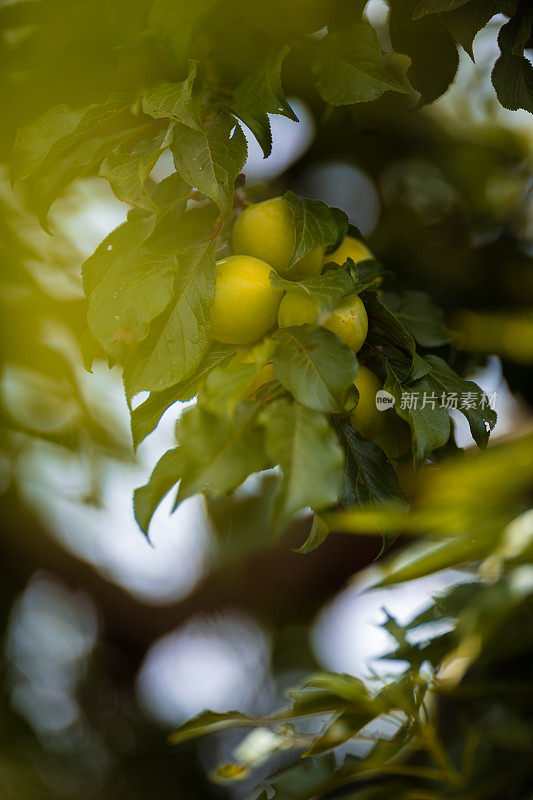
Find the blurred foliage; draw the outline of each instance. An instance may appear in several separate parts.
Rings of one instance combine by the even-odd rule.
[[[247,740],[217,777],[222,787],[206,780],[206,749],[162,744],[165,732],[140,709],[135,684],[142,658],[165,624],[146,623],[146,608],[83,569],[78,559],[61,552],[17,492],[21,453],[44,442],[67,450],[90,462],[95,486],[85,500],[97,500],[102,458],[129,458],[129,448],[104,396],[88,391],[81,364],[108,358],[86,331],[87,306],[78,276],[86,254],[65,225],[77,208],[74,179],[104,175],[119,198],[135,205],[129,219],[137,229],[125,261],[126,272],[153,220],[154,184],[149,175],[164,140],[163,118],[188,112],[157,92],[141,111],[140,95],[163,80],[173,85],[187,78],[186,56],[200,61],[204,102],[233,108],[268,153],[271,133],[266,112],[292,116],[291,96],[303,102],[317,128],[311,145],[271,187],[338,204],[340,190],[351,196],[350,222],[358,223],[357,208],[380,207],[369,229],[372,252],[396,274],[405,303],[391,309],[412,326],[413,294],[426,291],[445,312],[445,319],[416,320],[411,332],[423,346],[440,346],[452,327],[460,330],[452,365],[461,374],[470,374],[487,353],[499,353],[511,388],[531,401],[529,336],[533,291],[531,260],[531,137],[498,111],[496,96],[507,108],[531,108],[531,66],[523,54],[531,44],[531,7],[526,3],[395,0],[376,37],[366,31],[371,79],[361,87],[346,31],[358,32],[364,3],[335,0],[254,3],[226,0],[188,4],[163,0],[22,0],[0,3],[1,100],[0,161],[7,165],[18,128],[30,125],[49,108],[66,103],[60,118],[72,133],[54,150],[60,173],[47,173],[44,130],[29,139],[31,161],[22,164],[21,175],[39,165],[37,178],[11,193],[4,170],[0,199],[1,404],[2,510],[6,527],[6,558],[2,560],[2,620],[7,648],[1,663],[0,792],[10,800],[250,796],[286,800],[328,797],[367,800],[501,800],[525,800],[533,783],[530,754],[533,733],[531,699],[531,438],[526,438],[424,470],[419,480],[408,468],[399,469],[400,480],[414,490],[414,512],[408,517],[394,509],[333,516],[312,531],[307,550],[324,539],[329,525],[354,535],[394,527],[406,538],[380,566],[379,581],[388,585],[454,565],[469,581],[451,590],[404,627],[391,617],[384,626],[398,643],[390,658],[405,664],[403,676],[378,689],[348,676],[319,673],[308,643],[310,616],[350,573],[367,565],[377,549],[340,550],[337,536],[325,542],[320,570],[299,573],[292,560],[256,561],[240,595],[248,552],[267,541],[276,477],[268,475],[255,491],[212,500],[210,511],[222,550],[208,608],[230,601],[248,607],[262,589],[261,614],[277,628],[273,664],[280,674],[313,672],[291,696],[292,704],[272,736]],[[454,86],[435,108],[416,108],[446,93],[458,66],[457,42],[472,55],[472,39],[497,11],[508,15],[498,37],[499,54],[488,93],[479,77],[488,73],[483,57],[469,84]],[[132,427],[136,444],[154,428],[167,404],[196,395],[199,386],[190,383],[157,392],[133,412]],[[34,629],[21,627],[20,607],[35,591],[35,573],[47,565],[55,575],[50,589],[36,594],[36,616],[54,660]],[[87,634],[83,609],[64,585],[86,586],[103,621]],[[64,692],[72,723],[58,724],[53,703],[41,707],[32,693],[31,675],[50,700]],[[166,245],[184,244],[176,232],[174,209],[164,192],[156,198],[168,224],[158,231]],[[187,241],[196,241],[219,214],[213,202],[194,214]],[[342,758],[341,751],[299,760],[301,752],[326,752],[355,736],[359,755]],[[296,631],[278,623],[284,601],[307,623]],[[39,210],[42,223],[55,197],[48,238],[26,209]],[[334,163],[346,170],[329,188],[320,168]],[[146,497],[146,522],[169,478],[161,473],[162,485]],[[59,663],[60,628],[64,621],[70,671]],[[350,167],[369,178],[370,190],[359,194]],[[325,723],[319,732],[299,723],[300,713]],[[347,80],[338,81],[330,63],[340,55]],[[275,580],[284,575],[294,589],[287,601]],[[244,157],[243,139],[230,173],[237,174]],[[169,185],[175,198],[189,193],[176,179]],[[324,45],[312,33],[327,24],[330,33]],[[267,90],[256,67],[269,63]],[[264,101],[260,115],[249,107],[256,94]],[[265,712],[247,724],[272,724]],[[15,656],[17,632],[28,645]],[[220,364],[228,352],[206,355]],[[204,723],[222,725],[222,718],[203,717]],[[24,707],[20,684],[30,683]],[[233,740],[218,737],[225,754]],[[177,621],[158,610],[170,629]],[[192,613],[185,600],[179,621]],[[44,473],[51,467],[44,453],[40,462]],[[223,726],[244,722],[232,714]],[[368,447],[352,439],[346,447]],[[201,596],[191,607],[203,609]],[[332,585],[319,583],[329,573]]]
[[[321,673],[310,676],[301,687],[288,693],[293,704],[267,718],[251,718],[239,713],[217,714],[208,711],[182,725],[170,739],[176,743],[234,727],[272,727],[276,735],[271,739],[269,753],[250,744],[247,760],[235,765],[233,776],[226,765],[218,775],[239,780],[239,768],[252,767],[280,749],[291,747],[304,759],[329,752],[349,740],[365,742],[364,755],[345,757],[341,765],[326,758],[308,766],[305,760],[268,780],[249,798],[268,797],[308,800],[330,797],[361,798],[502,798],[525,798],[531,786],[533,775],[528,754],[533,736],[531,700],[533,579],[532,572],[533,517],[530,508],[533,483],[533,440],[530,436],[493,447],[490,451],[448,462],[420,476],[415,493],[415,510],[409,516],[373,509],[342,513],[329,522],[337,529],[355,533],[379,529],[394,517],[394,525],[424,537],[375,568],[372,588],[413,579],[451,567],[463,569],[463,579],[404,626],[388,614],[384,627],[397,644],[385,658],[402,663],[401,677],[389,678],[380,689],[348,675]],[[296,726],[308,717],[322,720],[318,731],[310,734]]]

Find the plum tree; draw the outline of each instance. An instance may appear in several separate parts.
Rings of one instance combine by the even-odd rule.
[[[337,306],[329,318],[322,323],[324,327],[332,331],[355,352],[359,351],[365,341],[368,330],[368,317],[363,303],[358,295],[353,294],[341,299]],[[312,298],[305,296],[298,292],[289,290],[281,302],[278,315],[278,326],[283,327],[288,327],[306,324],[316,324],[318,313],[317,305]]]
[[[254,256],[273,266],[282,277],[300,278],[320,273],[322,266],[324,249],[320,247],[316,248],[299,260],[290,271],[288,270],[295,248],[295,230],[292,222],[290,210],[285,200],[281,196],[249,206],[238,218],[233,229],[232,246],[235,253]]]
[[[380,434],[385,424],[385,412],[378,410],[375,403],[376,393],[382,388],[382,384],[379,378],[368,367],[361,365],[356,379],[354,384],[358,391],[359,395],[358,403],[350,414],[350,420],[353,427],[360,433],[367,438],[373,438]]]
[[[258,340],[275,324],[282,291],[274,288],[270,281],[271,266],[255,257],[238,255],[218,261],[216,267],[216,282],[211,321],[211,335],[213,339],[230,344],[248,344]]]
[[[367,259],[373,258],[372,254],[363,242],[351,236],[346,236],[338,248],[329,254],[325,255],[324,259],[324,263],[335,263],[342,266],[349,257],[356,264]]]

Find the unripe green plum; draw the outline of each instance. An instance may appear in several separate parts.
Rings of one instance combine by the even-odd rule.
[[[353,427],[360,433],[367,438],[372,439],[380,433],[385,423],[386,413],[377,409],[375,401],[377,392],[382,388],[382,384],[378,377],[366,366],[361,365],[356,379],[354,384],[359,393],[359,399],[357,404],[350,415],[350,420]]]
[[[231,344],[247,344],[257,341],[275,324],[282,295],[282,291],[274,288],[270,281],[271,268],[269,264],[250,256],[231,256],[216,263],[216,282],[211,323],[211,336],[218,341]]]
[[[322,266],[324,248],[316,248],[301,259],[288,271],[289,265],[295,249],[295,232],[289,207],[281,196],[249,206],[241,215],[234,225],[232,237],[232,246],[235,253],[250,255],[263,260],[275,268],[280,275],[291,278],[301,278],[320,273]]]
[[[351,236],[346,236],[338,248],[331,253],[324,256],[324,263],[332,262],[342,266],[349,257],[356,264],[364,260],[374,258],[369,249],[359,240]]]
[[[359,351],[365,341],[368,329],[368,317],[363,303],[358,295],[350,295],[341,300],[329,318],[322,325],[333,332],[355,352]],[[312,298],[295,291],[288,291],[280,304],[278,316],[278,327],[288,327],[306,324],[316,324],[318,314],[318,310],[315,302]]]

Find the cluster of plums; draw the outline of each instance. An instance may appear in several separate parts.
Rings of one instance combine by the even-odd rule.
[[[272,268],[284,278],[297,280],[319,274],[325,263],[344,264],[349,257],[355,264],[373,256],[363,243],[348,235],[335,251],[326,255],[324,248],[316,248],[294,264],[289,273],[289,267],[295,247],[295,233],[289,208],[282,196],[249,206],[238,218],[232,231],[232,255],[217,262],[215,295],[213,304],[211,334],[214,339],[227,344],[248,345],[256,342],[276,324],[281,328],[317,323],[318,310],[313,298],[291,290],[285,292],[273,286],[270,279]],[[375,394],[382,386],[381,381],[369,368],[360,365],[355,385],[359,394],[358,403],[350,414],[352,425],[363,435],[374,440],[384,448],[383,429],[388,415],[376,409]],[[328,319],[322,323],[357,353],[365,341],[368,329],[368,318],[364,304],[357,294],[342,298]],[[249,387],[250,396],[276,378],[271,362],[262,368]],[[242,349],[236,357],[244,361],[254,360],[250,350]]]

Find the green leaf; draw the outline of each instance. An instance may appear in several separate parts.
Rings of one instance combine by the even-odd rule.
[[[50,232],[47,219],[49,210],[52,204],[72,182],[86,174],[93,172],[101,161],[121,142],[136,134],[135,130],[131,130],[114,132],[104,137],[92,138],[81,141],[55,160],[38,171],[27,179],[28,191],[28,207],[38,216],[40,225],[45,231]]]
[[[122,252],[92,291],[89,298],[88,321],[90,331],[111,356],[119,360],[123,358],[126,351],[146,337],[151,321],[164,310],[172,298],[177,263],[174,255],[157,254],[141,248],[136,254]]]
[[[362,436],[345,420],[336,420],[335,425],[346,454],[344,485],[340,500],[345,507],[350,508],[371,504],[386,505],[388,509],[406,511],[409,506],[409,501],[399,484],[394,468],[381,449],[375,444]]]
[[[271,360],[275,347],[275,342],[271,339],[266,339],[249,352],[249,360],[244,361],[237,358],[228,363],[222,364],[209,373],[199,396],[199,402],[206,408],[216,415],[233,416],[238,403],[246,399],[255,399],[255,395],[250,398],[250,384],[259,371]]]
[[[295,242],[295,250],[291,261],[292,265],[305,255],[318,247],[324,247],[339,244],[346,234],[348,227],[348,219],[345,213],[339,209],[330,207],[321,201],[310,200],[299,197],[291,192],[286,192],[283,196],[289,207],[296,233]]]
[[[259,417],[266,430],[266,447],[272,461],[280,465],[283,475],[281,489],[276,501],[278,519],[285,521],[298,510],[309,507],[318,510],[329,506],[336,501],[342,484],[344,457],[336,436],[324,415],[283,399],[269,403]]]
[[[150,88],[145,90],[142,101],[143,112],[157,119],[166,118],[173,120],[200,132],[203,130],[198,110],[193,97],[193,88],[199,62],[190,59],[188,76],[184,81],[177,83],[172,83],[165,81],[161,82]]]
[[[173,142],[171,146],[176,168],[185,181],[210,198],[217,204],[223,214],[228,214],[232,207],[235,179],[242,169],[246,161],[247,153],[246,139],[240,126],[228,111],[223,110],[214,121],[203,126],[198,131],[179,122],[175,123]]]
[[[271,153],[272,147],[271,128],[267,114],[277,114],[285,116],[298,123],[298,119],[286,100],[281,83],[281,72],[284,59],[290,51],[290,47],[285,45],[273,49],[256,71],[247,76],[234,90],[234,100],[232,104],[232,111],[252,131],[263,151],[265,159]]]
[[[350,29],[331,32],[318,42],[308,46],[317,89],[326,102],[336,106],[373,101],[389,90],[404,93],[409,91],[391,75],[383,66],[382,53],[377,34],[371,26],[362,22],[357,22]]]
[[[413,19],[418,19],[427,14],[446,11],[449,11],[464,5],[470,1],[468,0],[421,0],[416,7],[413,15]]]
[[[453,369],[440,358],[429,354],[425,359],[431,370],[427,377],[435,393],[443,392],[449,395],[453,393],[458,396],[458,408],[468,421],[472,435],[477,445],[481,448],[487,447],[490,434],[496,423],[497,415],[495,411],[490,408],[488,397],[475,382],[465,380],[455,373]]]
[[[55,106],[32,122],[18,130],[12,155],[12,178],[13,182],[28,178],[39,169],[59,159],[70,148],[97,131],[110,119],[128,109],[132,99],[125,95],[112,94],[106,103],[101,105],[92,105],[75,111],[64,105]]]
[[[184,412],[178,423],[177,437],[183,453],[183,474],[178,493],[177,504],[193,494],[204,491],[210,498],[233,491],[251,474],[263,470],[268,466],[264,446],[264,435],[262,429],[256,425],[257,408],[244,403],[238,410],[233,420],[212,415],[199,405]]]
[[[452,34],[458,43],[463,47],[470,57],[474,60],[473,51],[473,42],[478,32],[487,25],[494,15],[503,10],[507,4],[504,0],[471,0],[460,7],[442,14],[440,18]]]
[[[501,54],[494,66],[492,73],[492,82],[500,102],[504,107],[513,110],[521,108],[533,113],[533,66],[523,53],[525,44],[530,40],[533,21],[533,7],[523,0],[518,5],[514,16],[500,30],[498,37],[498,42]]]
[[[246,715],[236,711],[231,711],[224,713],[205,711],[189,720],[178,728],[169,738],[170,743],[175,744],[179,744],[209,734],[236,727],[253,727],[256,723],[251,718]]]
[[[297,548],[297,552],[305,554],[311,552],[319,547],[326,539],[330,532],[330,528],[327,523],[323,520],[321,516],[315,513],[313,516],[313,520],[311,530],[307,539],[301,547]]]
[[[218,0],[197,0],[193,3],[174,2],[176,0],[153,0],[149,14],[149,26],[157,41],[164,42],[171,57],[178,70],[182,70],[193,33],[196,27],[201,20],[212,8]]]
[[[408,353],[412,364],[407,374],[412,378],[422,377],[428,370],[427,366],[417,353],[415,341],[405,324],[383,303],[374,291],[369,291],[364,293],[363,299],[369,319],[369,333],[368,338],[372,341],[388,343]]]
[[[344,395],[357,376],[357,361],[353,351],[329,330],[305,325],[281,330],[275,335],[279,343],[274,356],[274,368],[277,377],[298,402],[313,410],[328,412],[342,412]]]
[[[131,411],[131,428],[134,447],[137,448],[144,438],[155,429],[166,410],[176,402],[185,402],[196,396],[210,372],[218,366],[226,363],[234,357],[235,351],[235,346],[226,346],[217,344],[214,348],[207,352],[196,372],[189,378],[160,392],[151,392],[148,398]]]
[[[180,448],[174,448],[167,451],[158,461],[147,484],[134,490],[134,509],[135,517],[142,531],[147,537],[150,523],[156,509],[165,496],[180,479],[182,470],[182,460]]]
[[[395,397],[395,412],[410,425],[411,429],[413,445],[413,453],[418,464],[423,464],[433,450],[446,444],[449,438],[451,430],[451,422],[447,411],[439,405],[438,398],[435,402],[423,404],[424,395],[427,399],[435,393],[435,385],[428,377],[402,384],[388,365],[388,377],[383,388]]]
[[[154,204],[145,189],[145,183],[150,173],[163,151],[162,146],[166,134],[166,130],[154,130],[151,136],[143,139],[130,150],[124,145],[120,145],[109,153],[100,166],[99,174],[107,179],[113,192],[118,199],[131,205],[150,210],[154,208]]]
[[[411,65],[406,74],[407,79],[421,95],[419,105],[431,103],[446,91],[454,79],[459,63],[457,48],[453,37],[437,16],[430,14],[416,20],[411,19],[418,0],[394,0],[390,7],[389,27],[392,46],[396,52],[407,54],[411,60]]]
[[[322,324],[332,313],[341,297],[348,293],[355,293],[359,290],[363,291],[368,286],[364,284],[356,284],[347,269],[328,269],[324,274],[297,281],[290,281],[283,278],[273,271],[270,278],[272,285],[276,288],[297,293],[304,296],[313,298],[316,303],[318,311],[317,324]]]
[[[186,250],[169,259],[171,270],[171,291],[165,306],[171,301],[170,305],[139,352],[129,355],[125,378],[128,391],[132,395],[139,391],[145,390],[158,392],[166,389],[194,374],[206,352],[209,341],[211,303],[214,295],[215,281],[214,247],[211,241]],[[148,305],[144,296],[144,306]],[[127,308],[133,308],[131,302]]]
[[[419,344],[424,347],[439,347],[449,342],[449,334],[444,321],[444,316],[441,310],[435,306],[429,295],[423,292],[412,291],[402,293],[388,294],[383,298],[385,306],[389,308],[404,325]]]

